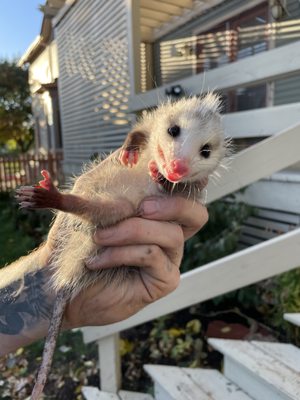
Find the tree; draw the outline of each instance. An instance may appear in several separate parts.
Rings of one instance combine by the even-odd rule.
[[[33,126],[31,110],[31,100],[28,82],[28,70],[18,67],[15,61],[0,61],[0,145],[6,145],[10,141],[14,141],[18,150],[25,153],[29,148],[33,141]]]

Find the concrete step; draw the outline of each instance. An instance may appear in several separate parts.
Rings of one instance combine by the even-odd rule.
[[[227,379],[219,372],[215,370],[202,369],[182,368],[172,366],[150,365],[144,365],[146,371],[152,378],[154,382],[155,396],[155,400],[249,400],[252,399],[234,384]]]
[[[285,313],[284,315],[284,319],[288,321],[297,326],[300,326],[300,313]]]
[[[262,342],[252,342],[236,340],[218,339],[208,339],[209,344],[224,355],[224,374],[230,381],[234,382],[253,398],[259,400],[300,400],[300,377],[299,370],[300,350],[296,347],[289,344],[285,344]]]

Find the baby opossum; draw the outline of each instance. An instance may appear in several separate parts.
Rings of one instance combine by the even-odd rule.
[[[202,98],[194,97],[180,100],[174,103],[168,102],[143,116],[128,135],[124,144],[119,151],[77,178],[70,193],[61,193],[54,185],[48,172],[42,171],[44,178],[38,186],[20,188],[17,192],[18,200],[22,208],[51,208],[59,211],[48,237],[53,249],[53,254],[50,261],[54,271],[51,283],[57,292],[57,298],[45,346],[41,368],[31,398],[38,399],[42,392],[50,366],[57,336],[66,304],[80,292],[99,279],[106,285],[130,279],[130,275],[135,273],[135,268],[123,267],[89,272],[84,263],[101,251],[91,239],[96,228],[105,228],[127,218],[138,215],[138,208],[144,197],[156,195],[162,196],[174,193],[199,200],[202,185],[223,161],[226,151],[226,142],[224,138],[219,111],[220,101],[216,95],[210,93]]]

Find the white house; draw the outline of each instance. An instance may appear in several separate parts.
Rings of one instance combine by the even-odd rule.
[[[47,2],[43,9],[44,14],[40,34],[32,43],[19,61],[18,65],[30,64],[29,69],[29,81],[33,102],[32,106],[35,123],[35,148],[36,152],[49,150],[56,151],[62,149],[62,139],[59,102],[58,98],[57,81],[59,73],[58,69],[57,50],[56,42],[53,38],[53,31],[51,21],[60,8],[63,4],[65,0],[53,0]]]

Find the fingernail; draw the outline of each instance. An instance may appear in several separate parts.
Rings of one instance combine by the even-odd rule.
[[[158,201],[153,199],[148,199],[150,200],[144,200],[144,201],[141,206],[141,214],[146,215],[150,215],[155,213],[159,211],[160,207],[160,205]]]

